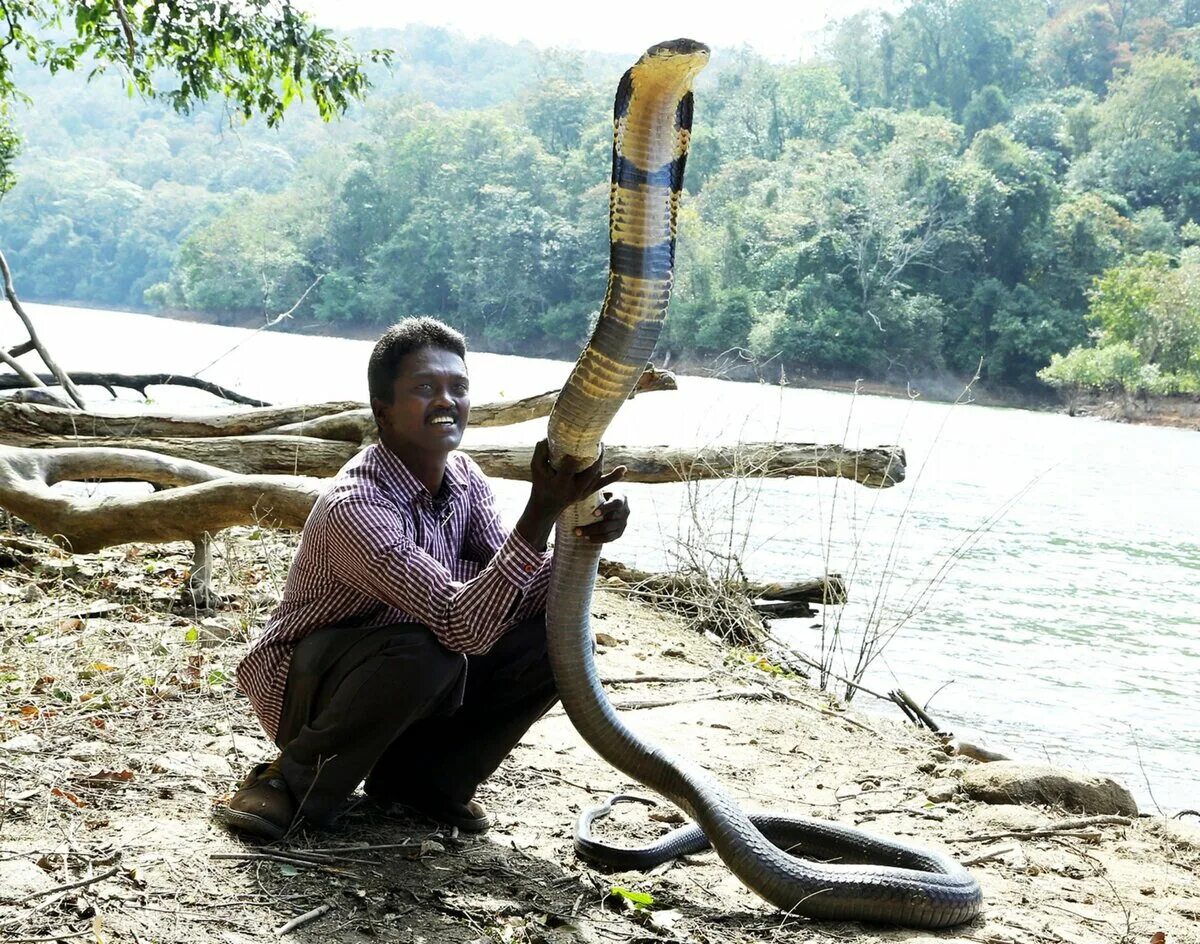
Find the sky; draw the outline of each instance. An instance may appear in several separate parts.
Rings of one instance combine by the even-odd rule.
[[[637,55],[654,43],[683,36],[717,47],[735,47],[747,44],[773,61],[790,62],[810,53],[824,26],[832,19],[841,19],[863,8],[890,8],[896,4],[890,0],[742,0],[646,3],[634,0],[576,3],[564,0],[441,0],[412,3],[369,0],[296,0],[298,6],[311,12],[322,25],[344,29],[366,26],[401,27],[413,22],[450,27],[472,38],[493,37],[510,43],[526,39],[540,47],[556,46]]]

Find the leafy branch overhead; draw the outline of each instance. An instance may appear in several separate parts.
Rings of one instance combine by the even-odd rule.
[[[241,0],[237,4],[215,0],[86,0],[72,4],[61,0],[3,0],[0,4],[0,103],[23,97],[13,78],[13,63],[19,58],[31,60],[53,73],[87,68],[90,76],[113,69],[120,70],[129,92],[164,99],[182,113],[215,96],[227,99],[243,116],[262,115],[270,126],[278,123],[290,103],[310,97],[323,119],[342,113],[368,89],[365,62],[388,62],[391,53],[376,48],[360,56],[347,43],[314,24],[308,15],[285,0]],[[0,110],[0,167],[5,167],[3,114]]]

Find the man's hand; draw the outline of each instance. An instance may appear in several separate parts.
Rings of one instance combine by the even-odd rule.
[[[606,473],[602,472],[603,454],[591,465],[581,468],[579,460],[569,457],[564,458],[560,468],[556,469],[551,465],[548,441],[542,440],[536,445],[531,463],[531,494],[525,510],[515,528],[535,549],[542,549],[557,518],[565,509],[620,480],[627,470],[623,465]],[[613,535],[602,540],[612,540],[623,532],[628,510],[624,499],[610,499],[607,495],[602,509],[614,502],[624,507],[623,514],[615,509],[610,514],[620,522],[614,534],[609,515],[602,512],[600,521],[581,529],[591,539],[593,528],[598,534]]]
[[[603,493],[604,501],[594,510],[593,515],[600,520],[588,525],[576,528],[574,534],[591,543],[608,543],[621,537],[625,530],[629,515],[629,504],[624,495],[607,491]]]

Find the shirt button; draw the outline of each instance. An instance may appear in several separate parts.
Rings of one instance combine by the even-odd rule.
[[[524,565],[524,569],[527,574],[530,574],[534,573],[535,569],[534,565],[528,563]]]

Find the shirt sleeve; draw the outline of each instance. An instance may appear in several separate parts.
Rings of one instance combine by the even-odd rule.
[[[468,462],[470,521],[464,541],[464,551],[474,560],[485,563],[493,558],[511,533],[503,524],[496,508],[495,493],[486,477],[475,462],[466,456]],[[550,574],[551,552],[547,551],[539,555],[540,563],[525,587],[513,614],[513,621],[518,622],[534,615],[545,608]]]
[[[351,587],[405,613],[429,627],[446,648],[470,654],[483,654],[519,619],[523,594],[544,567],[544,555],[535,550],[517,533],[506,536],[480,574],[466,583],[453,580],[448,570],[413,541],[397,508],[385,501],[353,499],[338,502],[331,507],[326,521],[330,569],[336,578]]]

